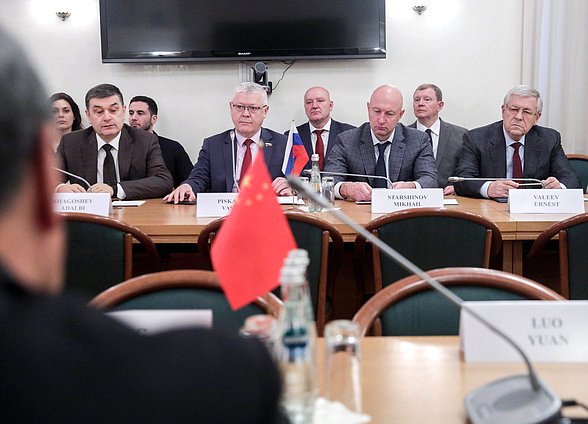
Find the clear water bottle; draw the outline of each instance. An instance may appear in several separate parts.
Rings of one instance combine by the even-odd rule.
[[[282,298],[284,305],[281,312],[279,322],[279,339],[276,345],[276,356],[284,379],[284,389],[282,403],[291,423],[312,423],[316,393],[315,337],[316,331],[313,319],[309,319],[308,308],[310,301],[308,286],[305,279],[305,267],[290,265],[285,265],[281,272],[280,280],[282,291]]]
[[[310,183],[312,191],[316,193],[320,196],[322,188],[321,183],[321,178],[319,168],[319,155],[314,153],[311,157],[311,161],[312,165],[311,172]],[[310,199],[309,206],[309,212],[322,212],[322,206],[316,202]]]

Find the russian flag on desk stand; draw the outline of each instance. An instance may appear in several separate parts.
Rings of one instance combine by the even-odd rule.
[[[224,222],[211,247],[211,257],[213,265],[231,308],[236,310],[250,303],[278,286],[280,270],[289,251],[296,248],[296,243],[286,218],[272,188],[272,181],[265,163],[263,150],[261,148],[240,184],[240,192],[229,215]]]
[[[284,176],[293,175],[299,176],[307,162],[309,161],[309,157],[295,126],[294,121],[292,121],[288,137],[282,170]]]

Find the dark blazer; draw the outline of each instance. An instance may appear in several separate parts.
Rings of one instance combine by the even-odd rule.
[[[171,176],[164,163],[158,141],[155,135],[140,129],[133,128],[125,124],[121,131],[118,158],[118,166],[121,179],[120,183],[126,194],[127,199],[153,198],[162,197],[167,194],[173,189]],[[67,171],[84,178],[91,184],[95,184],[97,180],[97,142],[96,135],[92,127],[73,132],[63,136],[57,150],[57,155],[61,162],[61,166]],[[71,178],[71,181],[84,186],[80,181]],[[64,176],[63,181],[70,179]]]
[[[337,142],[337,138],[339,134],[345,131],[356,128],[355,126],[346,123],[342,123],[331,119],[331,123],[327,145],[327,150],[325,153],[325,163],[334,146]],[[312,143],[309,123],[308,122],[297,127],[297,130],[306,149],[309,159],[310,159],[314,152]],[[311,161],[309,160],[306,164],[304,168],[309,170],[311,167]],[[289,129],[285,134],[285,135],[289,135]]]
[[[463,135],[468,129],[452,124],[448,123],[440,119],[440,128],[439,141],[437,151],[436,161],[438,173],[438,181],[439,187],[447,187],[449,176],[456,176],[455,171],[460,152],[463,144]],[[416,129],[416,121],[409,126]]]
[[[456,174],[462,177],[473,177],[506,178],[506,143],[503,131],[503,122],[499,121],[486,126],[467,131],[464,136],[464,143],[458,163]],[[535,125],[525,136],[523,177],[544,180],[551,176],[555,177],[568,188],[579,188],[580,184],[577,176],[567,159],[561,145],[561,138],[560,133],[552,129]],[[455,184],[456,194],[473,197],[481,197],[479,191],[484,181],[470,181]]]
[[[273,423],[277,420],[277,407],[280,394],[280,378],[267,349],[259,342],[210,330],[185,330],[142,336],[70,296],[42,296],[26,292],[0,269],[0,336],[6,347],[0,351],[0,391],[3,405],[0,409],[0,419],[5,422],[86,423]]]
[[[196,162],[189,176],[183,183],[189,184],[195,193],[206,192],[220,193],[225,192],[231,192],[234,184],[233,175],[233,160],[231,152],[232,147],[236,158],[236,139],[233,147],[230,136],[231,129],[224,132],[205,139]],[[265,161],[272,179],[284,176],[282,169],[287,139],[284,135],[268,129],[262,128],[261,133],[261,138],[265,143],[263,150]]]
[[[187,153],[183,147],[179,142],[161,136],[155,133],[158,138],[164,162],[172,177],[174,187],[179,186],[189,175],[193,167],[193,165]]]
[[[389,157],[388,172],[391,182],[402,181],[416,181],[424,188],[437,188],[437,170],[431,145],[426,133],[405,126],[399,123],[396,127]],[[365,123],[358,128],[343,132],[338,137],[337,143],[326,162],[325,171],[374,175],[376,162],[370,127],[369,123]],[[364,181],[373,186],[373,180],[359,177],[342,177],[334,176],[335,183],[343,181]]]

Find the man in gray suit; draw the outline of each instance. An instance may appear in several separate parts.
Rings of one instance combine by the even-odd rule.
[[[448,123],[440,119],[439,113],[444,106],[442,92],[439,87],[433,84],[421,84],[416,89],[413,95],[413,110],[417,120],[410,127],[426,132],[430,138],[433,148],[433,152],[436,160],[438,173],[438,181],[439,187],[444,187],[444,195],[454,194],[454,189],[453,185],[448,185],[448,178],[455,175],[455,169],[459,155],[463,142],[463,135],[468,129],[452,124]]]
[[[331,154],[327,159],[324,171],[381,176],[393,181],[392,188],[430,188],[437,187],[437,171],[432,148],[427,135],[420,131],[404,126],[398,122],[404,114],[402,95],[398,88],[390,85],[382,85],[374,91],[367,105],[369,121],[358,128],[340,134]],[[387,187],[384,179],[357,177],[345,177],[335,176],[337,197],[356,201],[371,200],[372,187]]]
[[[90,182],[92,193],[107,193],[119,199],[136,199],[161,197],[173,188],[172,177],[165,165],[157,137],[153,134],[124,124],[126,110],[121,92],[116,86],[109,84],[100,84],[89,90],[85,99],[87,120],[92,124],[89,128],[64,135],[57,149],[57,154],[65,171],[81,177]],[[85,192],[87,187],[80,184],[86,184],[72,176],[62,180],[70,183],[57,186],[57,192]]]
[[[567,159],[561,145],[561,137],[558,131],[536,125],[541,115],[543,102],[538,91],[528,86],[520,85],[510,90],[505,96],[502,107],[502,120],[486,126],[468,131],[464,136],[464,142],[456,172],[457,176],[481,178],[506,178],[498,181],[467,181],[454,184],[457,194],[471,197],[506,198],[510,189],[518,187],[520,182],[515,181],[519,178],[531,178],[541,180],[544,187],[549,189],[572,188],[579,188],[580,184],[577,176]]]
[[[330,97],[328,90],[322,87],[315,86],[310,88],[305,92],[304,99],[304,109],[309,121],[306,123],[297,127],[298,132],[305,147],[309,158],[315,153],[319,154],[319,168],[323,171],[326,160],[332,151],[339,134],[355,127],[349,124],[336,121],[331,118],[331,113],[333,109],[333,102]],[[306,163],[305,168],[310,169],[311,164],[310,160]],[[284,134],[288,135],[289,131]]]

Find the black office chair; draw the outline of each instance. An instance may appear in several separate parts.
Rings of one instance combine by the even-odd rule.
[[[360,325],[362,335],[409,336],[458,335],[460,309],[429,286],[430,285],[415,274],[388,285],[378,292],[360,308],[352,319]],[[428,274],[463,299],[468,301],[509,300],[565,300],[562,296],[538,283],[523,277],[501,271],[479,268],[446,268],[428,271]]]
[[[585,192],[587,191],[588,181],[588,155],[578,154],[566,154],[567,158],[570,164],[575,171],[580,181],[582,190]]]
[[[174,270],[142,275],[128,280],[108,289],[97,296],[91,301],[90,305],[98,308],[111,310],[154,309],[200,309],[213,310],[213,328],[233,332],[238,332],[247,317],[258,314],[268,314],[277,318],[282,305],[280,300],[270,293],[258,299],[254,302],[236,311],[232,310],[214,272],[199,270]]]
[[[538,236],[533,244],[529,253],[530,258],[542,250],[553,237],[558,236],[559,240],[560,292],[565,298],[576,300],[584,299],[588,299],[588,282],[586,278],[588,275],[588,213],[584,213],[556,223],[551,226]]]
[[[492,221],[473,213],[449,209],[422,208],[402,210],[384,215],[371,221],[365,228],[424,270],[451,267],[489,267],[490,260],[498,253],[502,245],[502,239],[499,229]],[[407,276],[409,272],[381,253],[376,246],[372,246],[374,278],[374,286],[376,292],[386,285]],[[365,250],[365,239],[358,234],[355,241],[356,256],[360,261]],[[358,274],[359,293],[363,291],[361,274]]]
[[[286,211],[285,215],[293,233],[297,246],[308,251],[310,262],[307,272],[312,303],[314,309],[318,334],[322,335],[325,324],[332,312],[333,290],[338,261],[344,246],[342,236],[336,228],[327,222],[311,215],[295,211]],[[198,250],[210,262],[210,247],[217,233],[220,229],[224,218],[220,218],[208,224],[200,234],[198,240]],[[279,288],[274,293],[279,297]]]
[[[64,213],[64,217],[67,230],[67,245],[66,288],[80,290],[87,295],[94,296],[107,288],[133,277],[133,239],[137,240],[143,247],[148,257],[149,271],[159,271],[159,256],[156,248],[151,238],[139,229],[112,218],[89,214],[73,213]]]

